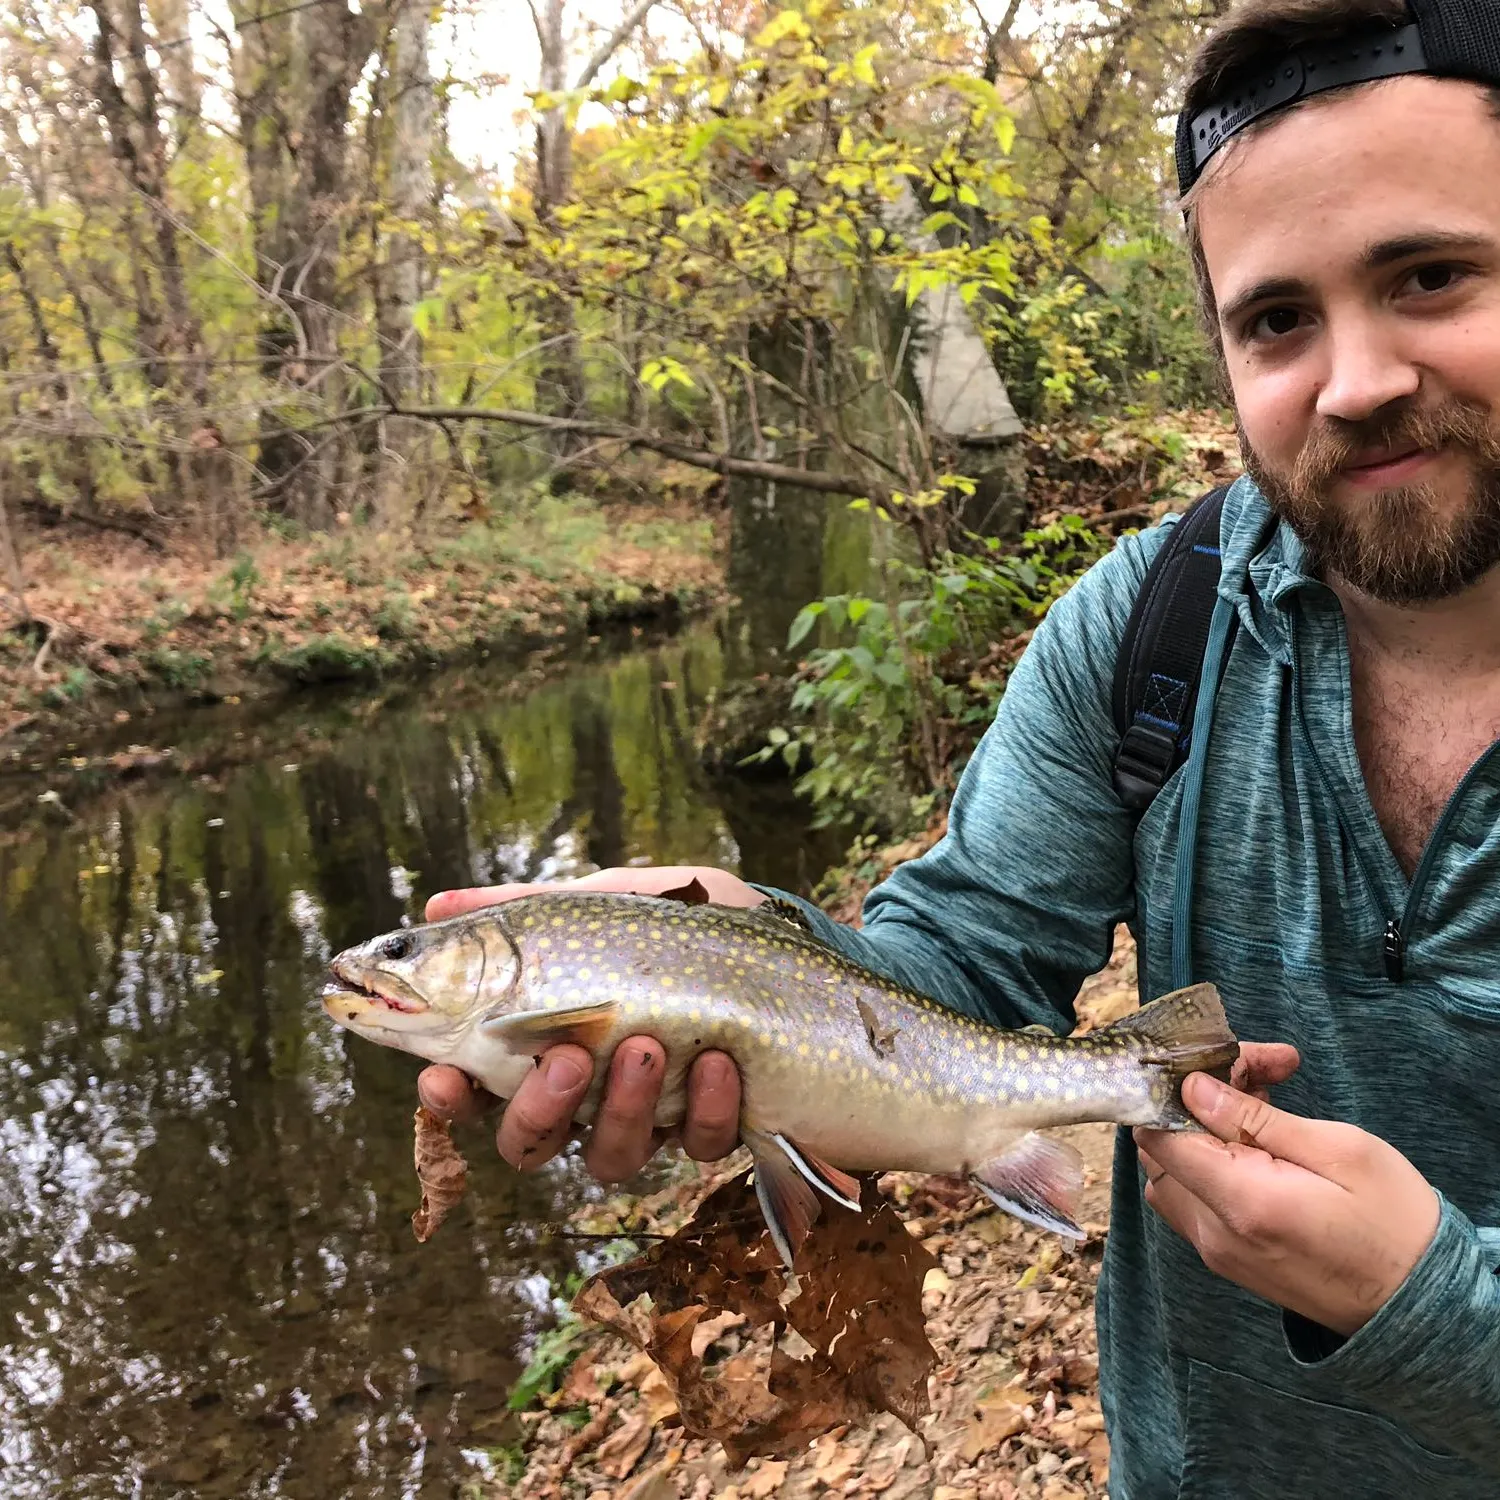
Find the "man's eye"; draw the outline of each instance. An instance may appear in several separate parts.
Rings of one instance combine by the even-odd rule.
[[[1278,338],[1294,332],[1300,326],[1301,315],[1298,310],[1288,307],[1270,309],[1257,315],[1250,326],[1249,332],[1252,338]]]
[[[1430,294],[1446,290],[1454,286],[1461,277],[1461,273],[1457,267],[1446,264],[1433,264],[1418,268],[1411,274],[1410,281],[1417,291]]]

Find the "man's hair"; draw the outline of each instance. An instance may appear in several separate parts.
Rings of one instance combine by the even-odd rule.
[[[1189,118],[1211,105],[1235,79],[1282,58],[1290,49],[1385,25],[1398,28],[1412,19],[1404,0],[1242,0],[1223,17],[1199,47],[1189,65],[1183,108]],[[1202,178],[1180,199],[1198,297],[1199,311],[1223,373],[1223,351],[1216,304],[1193,209]],[[1366,86],[1355,83],[1320,93],[1290,109],[1339,97],[1348,89]],[[1280,109],[1241,129],[1239,136],[1250,136],[1287,112]],[[1500,89],[1488,89],[1496,116],[1500,119]]]

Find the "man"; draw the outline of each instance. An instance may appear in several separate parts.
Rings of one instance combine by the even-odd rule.
[[[1469,1497],[1500,1494],[1500,1229],[1500,1169],[1500,658],[1500,72],[1500,4],[1485,1],[1252,0],[1224,20],[1193,67],[1179,140],[1179,172],[1205,307],[1232,391],[1247,469],[1223,509],[1217,641],[1238,621],[1220,680],[1211,647],[1190,759],[1138,820],[1112,790],[1111,677],[1128,613],[1165,528],[1123,542],[1055,607],[1014,674],[997,719],[961,780],[945,840],[871,893],[860,933],[809,913],[827,941],[953,1006],[1007,1025],[1070,1026],[1076,988],[1104,959],[1117,921],[1137,932],[1143,996],[1188,977],[1218,983],[1238,1035],[1296,1044],[1249,1046],[1240,1092],[1195,1075],[1184,1092],[1206,1135],[1121,1134],[1098,1322],[1115,1500],[1185,1497]],[[626,1177],[647,1159],[663,1049],[645,1037],[622,1045],[584,1160],[603,1179]],[[500,1124],[500,1151],[532,1165],[559,1149],[590,1070],[586,1055],[559,1046],[518,1094]],[[727,1058],[703,1057],[694,1073],[686,1149],[711,1158],[733,1144],[739,1092]],[[430,1069],[421,1081],[428,1102],[462,1114],[476,1107],[453,1070]],[[686,871],[603,871],[586,885],[652,891],[680,883]],[[695,871],[717,901],[753,903],[761,894],[722,872]],[[437,917],[516,890],[435,896]]]

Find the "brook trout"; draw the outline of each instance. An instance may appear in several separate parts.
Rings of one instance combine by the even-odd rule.
[[[599,1104],[612,1051],[627,1035],[653,1035],[666,1050],[666,1075],[655,1123],[672,1128],[685,1117],[687,1068],[702,1051],[719,1048],[734,1057],[742,1080],[741,1140],[752,1152],[758,1199],[777,1248],[788,1265],[819,1211],[817,1192],[857,1210],[860,1186],[850,1172],[901,1170],[970,1176],[998,1206],[1031,1223],[1081,1239],[1073,1210],[1083,1164],[1073,1147],[1036,1133],[1040,1128],[1090,1120],[1177,1130],[1197,1127],[1179,1097],[1182,1077],[1196,1069],[1226,1075],[1239,1050],[1212,985],[1177,991],[1083,1039],[1062,1039],[1041,1030],[1004,1030],[958,1014],[849,960],[811,934],[794,908],[772,903],[749,909],[639,895],[559,890],[386,934],[337,955],[322,1001],[332,1019],[363,1037],[459,1068],[500,1098],[511,1098],[544,1047],[566,1041],[583,1045],[596,1059],[595,1084],[575,1118],[587,1122]]]

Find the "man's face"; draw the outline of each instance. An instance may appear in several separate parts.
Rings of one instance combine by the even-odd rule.
[[[1228,150],[1200,188],[1196,219],[1213,287],[1246,466],[1276,508],[1302,536],[1318,569],[1385,603],[1409,604],[1456,595],[1500,561],[1500,127],[1481,88],[1414,76],[1362,88],[1291,112]]]

